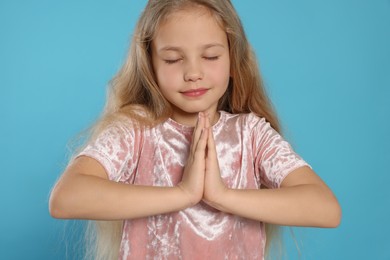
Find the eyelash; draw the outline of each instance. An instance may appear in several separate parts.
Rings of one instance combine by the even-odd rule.
[[[214,56],[210,57],[203,57],[207,60],[218,60],[219,58],[219,56]]]
[[[179,61],[181,59],[176,59],[178,60],[164,60],[166,64],[173,64]]]
[[[211,61],[218,60],[219,58],[219,56],[213,56],[211,57],[202,57],[206,60]],[[164,60],[166,64],[172,64],[176,63],[182,59],[177,59],[175,60]]]

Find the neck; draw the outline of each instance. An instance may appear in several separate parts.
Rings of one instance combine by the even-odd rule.
[[[172,119],[179,123],[183,125],[194,127],[196,124],[198,117],[198,113],[175,113],[172,115]],[[217,123],[219,119],[220,115],[219,112],[215,111],[205,111],[205,113],[207,113],[210,119],[211,124],[213,125]]]

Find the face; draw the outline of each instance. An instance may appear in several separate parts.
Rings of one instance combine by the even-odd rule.
[[[230,70],[229,47],[226,33],[218,23],[213,15],[207,10],[203,8],[193,10],[182,10],[170,15],[159,27],[152,42],[152,62],[158,85],[165,98],[172,104],[173,110],[172,118],[177,121],[184,124],[191,122],[191,118],[196,118],[197,112],[207,112],[211,115],[214,115],[217,109],[218,101],[226,91],[229,82]]]

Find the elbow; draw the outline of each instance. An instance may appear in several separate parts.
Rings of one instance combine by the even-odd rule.
[[[340,205],[335,195],[327,188],[321,191],[319,199],[315,204],[319,207],[317,213],[317,226],[325,228],[337,228],[341,224],[342,214],[342,210]]]
[[[322,226],[326,228],[336,228],[341,224],[342,214],[342,210],[340,205],[335,198],[334,201],[330,203],[329,202],[329,206],[325,208],[326,210],[324,213],[325,218],[323,220]]]
[[[65,210],[64,202],[63,195],[58,187],[55,187],[51,193],[49,201],[49,213],[51,216],[52,217],[58,219],[67,219],[68,217]]]
[[[49,203],[49,213],[51,216],[52,217],[58,219],[65,219],[64,213],[62,212],[61,207],[60,207],[51,199]]]
[[[50,203],[49,206],[49,213],[51,217],[58,219],[62,219],[64,218],[62,214],[61,213],[61,212],[54,204]]]
[[[50,196],[49,203],[49,215],[50,213],[51,217],[56,218],[58,219],[63,218],[63,214],[61,208],[61,207],[59,204],[58,198],[55,193],[55,191],[53,191]]]
[[[337,201],[334,206],[333,212],[329,227],[332,228],[337,228],[341,223],[342,215],[342,211],[341,207]]]

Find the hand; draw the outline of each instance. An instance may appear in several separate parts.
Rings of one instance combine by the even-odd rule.
[[[212,128],[210,125],[210,120],[207,115],[205,125],[208,132],[207,147],[206,160],[205,179],[205,183],[203,197],[203,201],[209,205],[215,208],[219,209],[221,199],[224,198],[224,194],[228,189],[225,185],[221,177],[216,148],[213,135]]]
[[[192,142],[189,154],[186,165],[184,169],[182,180],[177,186],[189,197],[190,204],[193,205],[197,204],[201,200],[203,196],[205,171],[206,165],[205,161],[206,153],[206,149],[208,134],[208,129],[205,128],[206,124],[205,114],[201,112],[198,115],[198,120],[193,133]]]

